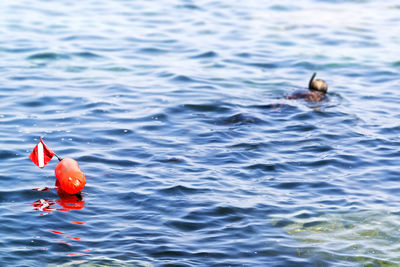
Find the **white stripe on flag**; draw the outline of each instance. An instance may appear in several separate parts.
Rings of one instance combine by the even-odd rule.
[[[40,142],[39,141],[38,148],[38,165],[40,168],[44,167],[44,157],[43,144]]]

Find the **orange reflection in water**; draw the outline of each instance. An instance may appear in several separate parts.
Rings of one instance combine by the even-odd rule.
[[[80,225],[82,225],[86,223],[84,220],[84,222],[80,222],[74,221],[72,223]]]
[[[59,231],[51,230],[49,231],[56,234],[64,235],[68,234],[66,233],[61,232]]]
[[[33,202],[32,206],[34,207],[33,210],[46,211],[58,210],[61,211],[80,210],[84,208],[84,201],[81,194],[76,194],[72,195],[67,193],[60,188],[56,188],[58,193],[59,199],[55,200],[47,199],[40,199],[36,201]],[[62,207],[63,208],[55,208],[53,207],[56,203]],[[40,190],[36,188],[32,189],[38,191],[49,191],[50,189],[46,190],[47,188],[44,190]],[[73,223],[80,224],[84,224],[84,221],[83,223],[79,222],[75,222]]]
[[[33,206],[33,210],[45,211],[47,212],[40,215],[45,215],[55,210],[60,211],[82,210],[85,206],[85,202],[82,197],[81,193],[72,195],[67,193],[60,188],[56,182],[56,188],[59,198],[55,200],[49,199],[41,199],[34,201],[31,205]],[[68,239],[72,241],[81,241],[81,238],[72,236],[65,232],[54,230],[49,230],[51,233],[63,236]],[[66,254],[66,256],[73,256],[88,255],[87,253],[75,252]],[[83,226],[87,221],[72,221],[72,223],[80,227],[79,225]],[[51,189],[47,187],[41,188],[35,188],[32,190],[39,191],[50,191]],[[70,246],[74,245],[70,243],[62,240],[58,242]],[[91,251],[90,249],[86,249],[85,252]],[[57,207],[56,203],[57,204],[62,207]]]
[[[64,235],[68,235],[68,233],[65,233],[60,231],[52,230],[48,230],[51,232],[55,234]],[[81,238],[78,237],[66,236],[66,238],[72,239],[76,241],[81,241]],[[70,244],[63,241],[61,242],[69,245],[70,245]]]
[[[75,194],[72,195],[62,190],[59,183],[57,178],[56,183],[57,192],[60,198],[56,202],[64,208],[62,209],[57,209],[60,210],[66,211],[73,210],[79,210],[83,208],[84,206],[84,202],[81,193]]]
[[[64,211],[77,210],[81,210],[84,206],[84,201],[81,195],[82,194],[77,194],[73,195],[69,194],[58,188],[57,191],[60,198],[58,199],[57,200],[57,204],[58,204],[64,208],[60,209],[56,209],[59,210]]]
[[[75,253],[69,253],[65,255],[68,256],[80,256],[85,255],[89,255],[91,254],[77,252]]]
[[[72,239],[76,241],[81,241],[81,238],[78,237],[74,237],[69,236],[65,237],[68,238]]]

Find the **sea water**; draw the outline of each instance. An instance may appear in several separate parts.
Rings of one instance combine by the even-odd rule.
[[[398,266],[400,262],[400,104],[399,81],[400,7],[398,1],[348,0],[261,1],[165,0],[155,1],[98,0],[86,1],[0,1],[0,266]],[[75,158],[86,176],[87,184],[82,193],[82,199],[60,197],[55,188],[55,158],[43,169],[38,168],[27,158],[41,137],[59,156]],[[284,99],[294,91],[305,88],[313,72],[328,83],[328,100],[318,103]]]

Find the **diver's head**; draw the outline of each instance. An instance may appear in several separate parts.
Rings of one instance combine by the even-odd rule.
[[[327,91],[328,87],[326,82],[320,79],[314,79],[316,75],[316,73],[314,73],[311,78],[309,82],[309,90],[314,91],[316,91],[325,94]]]

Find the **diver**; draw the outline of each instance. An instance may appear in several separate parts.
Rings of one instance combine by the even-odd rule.
[[[328,87],[326,82],[320,79],[314,79],[316,75],[314,72],[309,82],[308,89],[310,90],[298,90],[294,92],[289,96],[285,98],[290,100],[295,99],[303,99],[308,102],[318,102],[323,100],[326,99],[326,95]]]

